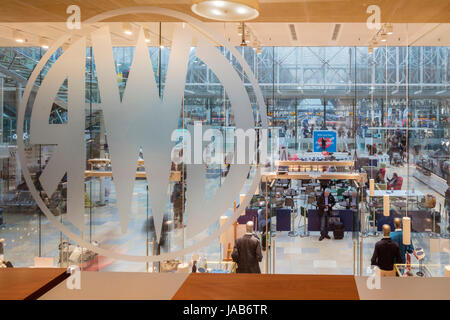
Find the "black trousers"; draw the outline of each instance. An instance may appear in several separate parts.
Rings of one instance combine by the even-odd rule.
[[[328,234],[329,217],[327,213],[325,212],[320,218],[319,216],[320,226],[320,232],[321,236],[327,236]]]

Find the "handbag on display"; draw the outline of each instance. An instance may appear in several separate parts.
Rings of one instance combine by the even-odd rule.
[[[424,208],[425,207],[430,209],[435,207],[436,205],[436,197],[432,195],[428,194],[427,194],[425,198]]]

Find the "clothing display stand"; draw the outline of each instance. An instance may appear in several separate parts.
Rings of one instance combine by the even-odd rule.
[[[295,216],[296,216],[292,211],[291,218],[291,231],[288,232],[288,236],[292,237],[296,237],[300,234],[295,230]]]
[[[375,237],[379,236],[380,233],[377,231],[376,216],[376,210],[372,207],[371,206],[371,211],[373,214],[373,219],[370,221],[369,219],[369,226],[371,221],[373,224],[373,231],[367,235],[371,237]]]
[[[298,235],[301,237],[308,237],[309,235],[309,231],[307,229],[308,222],[307,217],[308,210],[306,207],[305,210],[303,218],[304,219],[303,232],[302,232]]]

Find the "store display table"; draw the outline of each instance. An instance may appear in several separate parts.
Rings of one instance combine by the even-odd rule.
[[[355,213],[355,210],[347,209],[343,209],[345,210],[333,210],[333,214],[337,214],[339,217],[342,224],[343,222],[345,231],[356,231],[352,229],[354,229],[353,222],[353,217]],[[308,231],[320,231],[320,221],[318,213],[318,210],[313,209],[309,209],[311,210],[308,210]],[[329,231],[332,231],[331,227]]]
[[[411,219],[411,232],[424,232],[428,229],[432,229],[433,214],[428,210],[408,210],[408,215]],[[381,231],[384,224],[390,225],[392,231],[394,228],[394,218],[402,218],[407,215],[405,210],[400,211],[391,209],[389,216],[384,216],[383,212],[377,212],[376,216],[376,220],[377,230]],[[440,217],[439,215],[435,215],[434,220],[439,221]]]
[[[374,190],[374,197],[382,197],[386,195],[386,196],[393,197],[421,197],[425,195],[420,191],[416,190]],[[370,190],[366,190],[367,196],[368,197],[370,197]]]
[[[50,290],[69,277],[69,275],[64,268],[4,268],[0,270],[0,300],[35,300]]]

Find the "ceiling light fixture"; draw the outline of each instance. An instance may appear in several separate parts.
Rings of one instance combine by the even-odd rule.
[[[133,34],[132,27],[130,23],[123,23],[123,33],[127,35],[131,35]]]
[[[41,37],[39,41],[39,43],[40,47],[44,49],[48,49],[49,47],[49,43],[47,39],[43,37]]]
[[[20,31],[16,30],[14,30],[13,33],[14,40],[19,43],[23,43],[27,41],[26,40],[24,36]]]
[[[243,47],[247,46],[247,42],[246,37],[245,39],[247,33],[245,29],[245,23],[242,22],[241,24],[242,30],[242,37],[240,46],[245,46]]]
[[[144,30],[144,34],[145,40],[146,43],[150,43],[151,41],[150,34],[148,30]]]
[[[381,38],[381,42],[386,42],[387,40],[387,34],[383,31],[382,31],[380,36]]]
[[[390,22],[389,24],[386,24],[385,28],[386,32],[388,35],[392,35],[393,33],[393,26]]]
[[[258,17],[259,13],[259,4],[257,0],[192,0],[191,10],[196,14],[200,16],[208,19],[224,21],[246,21]]]

